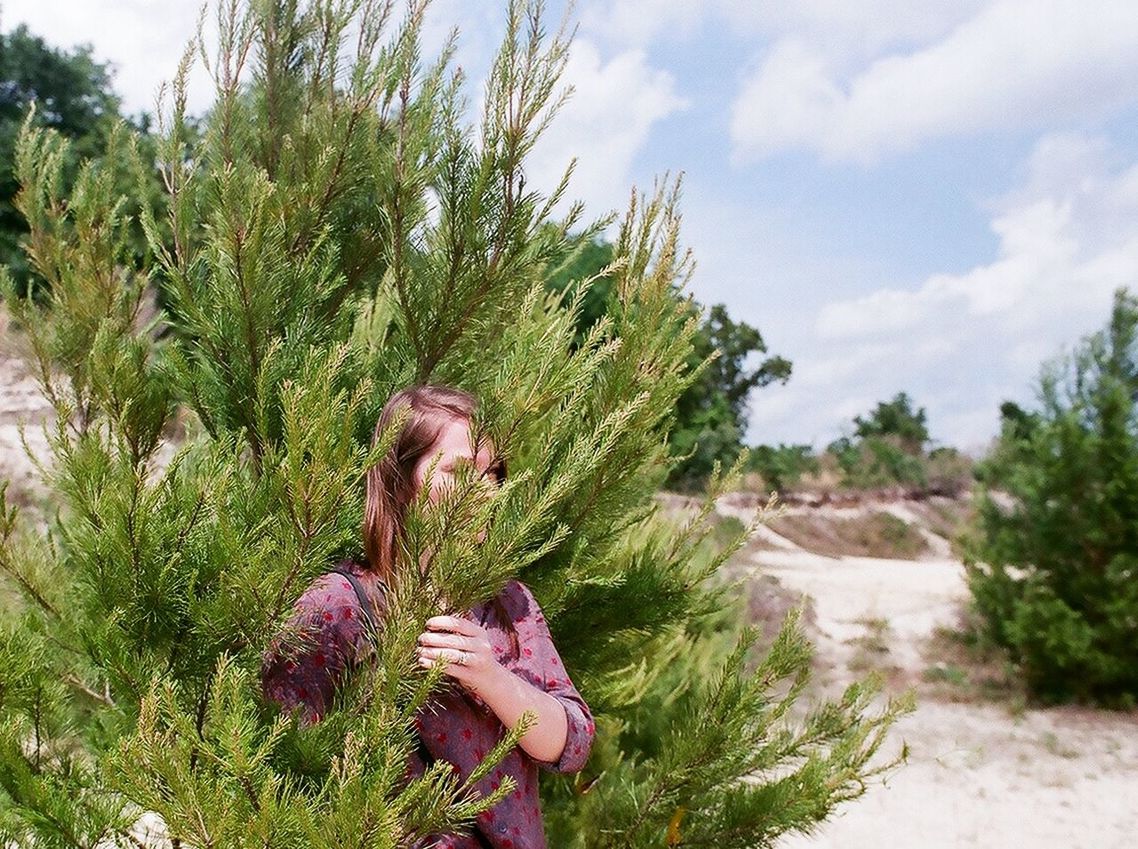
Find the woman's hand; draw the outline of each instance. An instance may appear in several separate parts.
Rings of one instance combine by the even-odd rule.
[[[436,663],[446,663],[445,673],[457,679],[467,690],[472,692],[509,728],[513,728],[525,710],[531,711],[537,720],[519,740],[519,745],[534,758],[551,764],[558,760],[567,742],[568,722],[565,707],[553,696],[523,679],[498,662],[495,657],[485,629],[467,619],[451,616],[435,616],[426,622],[427,629],[418,637],[419,664],[428,668]]]
[[[429,668],[436,663],[445,663],[445,673],[456,679],[469,690],[477,694],[485,692],[501,668],[494,654],[486,631],[481,625],[461,617],[440,615],[427,620],[425,631],[419,635],[417,651],[419,665]]]

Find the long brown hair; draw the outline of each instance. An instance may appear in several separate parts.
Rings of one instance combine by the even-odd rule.
[[[386,403],[378,419],[373,437],[373,445],[377,444],[401,410],[408,407],[408,415],[390,450],[368,471],[366,479],[366,497],[362,531],[367,567],[388,583],[392,578],[398,542],[402,537],[406,509],[415,496],[414,470],[419,460],[434,444],[447,422],[457,418],[472,422],[479,403],[473,395],[463,390],[444,385],[420,384],[397,391]],[[504,464],[500,464],[499,478],[504,476]]]
[[[408,415],[398,436],[389,450],[367,473],[365,506],[362,532],[368,569],[375,571],[381,580],[390,583],[393,575],[397,546],[403,534],[406,508],[415,497],[414,470],[421,457],[434,445],[444,426],[450,419],[461,418],[472,423],[478,406],[477,399],[468,392],[449,386],[422,384],[411,386],[397,392],[388,400],[380,414],[373,437],[373,447],[382,437],[403,406],[409,408]],[[514,657],[519,655],[518,635],[499,595],[491,603],[507,627]],[[501,483],[506,477],[506,460],[498,455],[490,470]]]

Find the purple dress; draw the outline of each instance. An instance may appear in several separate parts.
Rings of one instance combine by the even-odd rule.
[[[515,779],[516,789],[492,808],[478,816],[474,833],[467,835],[435,835],[416,846],[467,849],[488,846],[498,849],[546,849],[539,795],[537,768],[564,773],[578,772],[585,764],[596,732],[592,715],[562,664],[537,601],[524,583],[511,579],[494,600],[477,604],[465,615],[485,627],[498,663],[556,698],[565,707],[568,739],[557,762],[537,761],[518,745],[474,788],[488,795],[507,774]],[[315,580],[299,598],[283,633],[273,640],[263,660],[262,683],[265,696],[288,709],[300,708],[306,722],[320,721],[332,700],[336,687],[364,650],[365,625],[359,601],[348,579],[331,572]],[[414,719],[424,746],[434,759],[449,761],[457,773],[464,779],[506,731],[500,719],[478,698],[453,679],[443,677],[444,683]],[[337,565],[354,573],[369,590],[374,584],[358,564],[348,562]],[[426,767],[418,753],[413,753],[407,775],[420,776]],[[285,639],[285,634],[301,634],[303,640]],[[511,638],[511,629],[517,636],[516,648]]]

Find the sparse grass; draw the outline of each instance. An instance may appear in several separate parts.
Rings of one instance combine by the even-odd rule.
[[[857,622],[865,628],[864,633],[846,642],[856,649],[847,664],[848,670],[859,674],[873,671],[894,672],[896,666],[888,663],[891,629],[888,621],[882,618],[867,618]]]
[[[928,551],[927,543],[917,528],[889,513],[875,512],[860,517],[842,518],[801,513],[781,516],[770,523],[771,529],[809,551],[831,557],[848,556],[860,556],[899,559],[913,559]]]
[[[1003,704],[1014,714],[1021,714],[1028,706],[1028,697],[1020,675],[1004,650],[983,640],[965,619],[959,629],[941,627],[936,630],[925,648],[924,655],[928,664],[922,677],[927,693],[933,697],[960,703],[974,702]]]
[[[910,503],[909,508],[919,515],[929,531],[948,540],[955,556],[962,557],[961,537],[967,531],[975,517],[975,511],[970,501],[953,499],[942,497],[935,497],[928,500]]]
[[[1043,747],[1050,753],[1058,757],[1069,759],[1077,758],[1080,754],[1078,750],[1071,747],[1063,742],[1060,737],[1053,732],[1049,731],[1043,734],[1040,741]]]
[[[965,687],[969,681],[967,671],[958,665],[939,662],[926,668],[923,675],[924,680],[928,682],[943,682],[955,687]]]

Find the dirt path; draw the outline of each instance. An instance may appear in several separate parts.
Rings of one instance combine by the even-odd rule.
[[[749,567],[778,580],[784,589],[811,597],[814,615],[811,633],[819,653],[821,689],[834,693],[870,666],[889,670],[890,689],[917,686],[918,709],[898,724],[886,752],[892,757],[903,738],[911,748],[910,760],[881,784],[872,785],[862,798],[846,806],[811,836],[795,835],[782,840],[779,849],[855,849],[1025,846],[1033,849],[1128,849],[1136,844],[1132,833],[1138,814],[1138,713],[1122,714],[1081,709],[1015,710],[1003,704],[951,703],[930,695],[922,684],[929,640],[937,626],[953,626],[966,593],[961,563],[942,557],[919,561],[823,557],[781,543],[774,550],[748,550]]]

